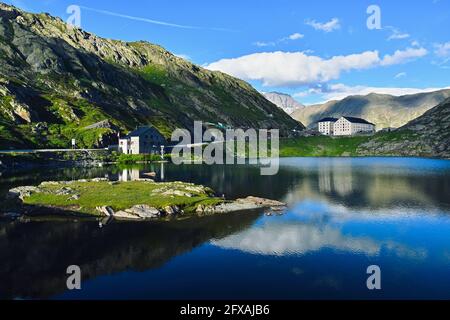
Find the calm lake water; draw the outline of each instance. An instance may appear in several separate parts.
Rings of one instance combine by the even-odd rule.
[[[124,170],[114,167],[98,168],[42,169],[26,173],[4,173],[0,178],[0,195],[13,186],[36,184],[46,180],[62,180],[108,176],[112,179],[133,179],[144,172],[157,171],[158,179],[167,181],[182,180],[207,185],[229,198],[253,195],[284,201],[290,206],[283,215],[267,215],[261,211],[232,214],[170,222],[113,222],[100,229],[97,221],[40,221],[25,223],[0,223],[0,298],[103,299],[362,299],[420,298],[429,299],[450,299],[450,161],[425,159],[375,158],[291,158],[282,160],[279,174],[275,176],[260,176],[259,168],[252,166],[159,165]],[[73,264],[80,265],[83,278],[81,291],[66,290],[66,267]],[[381,291],[368,291],[366,268],[377,264],[381,269]]]

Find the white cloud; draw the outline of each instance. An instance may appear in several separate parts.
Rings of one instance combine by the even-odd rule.
[[[293,33],[295,34],[291,34],[288,38],[291,40],[296,40],[301,39],[305,36],[303,34],[297,33]]]
[[[405,72],[401,72],[397,74],[396,74],[394,78],[397,79],[401,78],[406,77],[407,73]]]
[[[266,42],[262,41],[258,41],[254,43],[253,44],[259,47],[262,47],[275,46],[279,43],[281,42],[292,41],[298,40],[304,38],[304,35],[300,33],[294,33],[290,35],[279,39],[275,41]]]
[[[447,58],[445,57],[450,57],[450,41],[448,42],[435,44],[435,54],[440,57]]]
[[[330,21],[322,23],[314,20],[307,20],[305,23],[310,26],[317,30],[320,30],[328,33],[341,28],[340,23],[340,22],[338,18],[332,18]]]
[[[268,42],[258,41],[252,44],[256,45],[254,46],[263,47],[274,46],[277,44],[274,42]]]
[[[413,59],[422,57],[428,54],[428,51],[424,48],[408,48],[405,50],[398,50],[392,55],[385,55],[383,59],[380,64],[383,66],[387,66],[404,63],[409,61]]]
[[[388,40],[395,40],[406,39],[410,37],[410,34],[403,32],[402,33],[399,29],[392,27],[387,27],[385,28],[391,30],[392,33],[391,34],[388,38]]]
[[[254,254],[276,256],[293,255],[291,254],[302,255],[327,248],[347,252],[360,253],[370,256],[378,256],[382,250],[386,249],[401,257],[421,259],[428,255],[425,249],[410,248],[400,243],[388,240],[379,240],[368,237],[360,236],[352,236],[343,232],[340,228],[329,225],[322,226],[306,223],[277,224],[274,223],[252,228],[232,235],[219,240],[213,240],[210,244],[227,249],[235,249]]]
[[[400,96],[419,93],[432,92],[444,89],[450,89],[450,87],[444,88],[418,88],[396,87],[376,87],[357,85],[359,86],[349,86],[342,84],[331,84],[333,85],[318,87],[314,88],[294,94],[295,97],[304,97],[312,95],[322,95],[324,102],[335,100],[341,100],[349,96],[358,95],[367,95],[372,93],[383,94],[387,94],[395,96]]]
[[[252,54],[230,59],[223,59],[205,66],[209,69],[214,70],[221,71],[245,80],[261,81],[264,86],[294,86],[309,85],[315,83],[322,83],[338,79],[342,73],[354,70],[361,70],[379,66],[387,66],[407,62],[415,58],[423,56],[427,54],[427,50],[423,48],[408,48],[404,51],[398,50],[392,55],[385,55],[382,60],[379,55],[378,51],[367,51],[360,53],[343,56],[335,56],[329,59],[324,59],[320,57],[306,54],[305,52],[281,52],[283,51],[256,53]]]

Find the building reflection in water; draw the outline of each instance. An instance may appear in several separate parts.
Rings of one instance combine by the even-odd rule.
[[[126,168],[128,169],[123,169],[121,173],[120,171],[119,174],[118,180],[122,182],[135,181],[140,179],[140,170],[137,168]]]
[[[354,192],[354,179],[351,164],[345,164],[347,165],[333,163],[331,164],[325,163],[327,164],[321,165],[320,164],[318,172],[319,174],[318,180],[318,184],[320,192],[329,193],[336,193],[342,196],[348,196]]]
[[[135,167],[125,168],[118,173],[118,181],[125,182],[132,181],[136,181],[142,178],[141,175],[142,174],[151,172],[158,171],[152,164],[149,168]],[[166,163],[162,162],[159,165],[159,179],[162,181],[166,180],[165,179],[165,164]],[[149,178],[149,176],[145,177],[143,178]],[[158,175],[154,176],[157,177]]]

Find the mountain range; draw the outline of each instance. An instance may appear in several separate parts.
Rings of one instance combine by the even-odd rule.
[[[301,110],[306,107],[291,96],[287,94],[276,92],[266,92],[268,93],[263,93],[263,94],[265,98],[273,103],[290,115],[297,111]]]
[[[0,2],[0,148],[15,147],[67,147],[70,140],[75,137],[79,146],[89,147],[105,145],[115,139],[118,132],[125,133],[140,125],[153,125],[168,138],[174,128],[192,128],[195,120],[224,123],[238,128],[277,128],[285,137],[295,129],[305,128],[266,99],[248,83],[222,73],[207,70],[176,56],[159,46],[145,42],[127,42],[105,39],[67,24],[63,21],[48,14],[31,14]]]
[[[445,99],[450,97],[450,89],[402,96],[396,96],[372,93],[364,96],[358,95],[346,97],[345,99],[337,101],[330,101],[323,104],[311,105],[295,111],[291,116],[307,126],[311,127],[319,120],[326,117],[331,117],[350,116],[363,118],[375,124],[378,130],[385,128],[398,128],[406,124],[410,121],[422,115],[427,111],[444,101]]]

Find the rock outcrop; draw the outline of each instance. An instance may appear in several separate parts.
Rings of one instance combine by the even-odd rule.
[[[450,98],[428,111],[420,117],[410,122],[391,134],[395,137],[388,140],[376,136],[368,142],[362,145],[358,149],[358,153],[362,155],[387,155],[420,156],[446,158],[450,158]]]
[[[306,107],[291,96],[287,94],[276,92],[269,92],[267,93],[263,93],[264,97],[276,105],[288,114],[291,115],[295,112],[301,110]]]
[[[250,196],[245,198],[238,199],[234,201],[229,201],[213,206],[205,206],[201,205],[197,207],[196,212],[200,214],[208,214],[227,213],[241,211],[260,209],[269,209],[275,211],[280,211],[286,209],[286,204],[278,201],[256,197]]]

